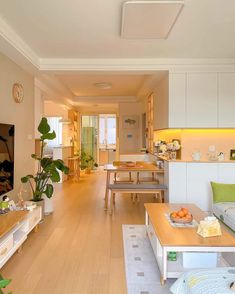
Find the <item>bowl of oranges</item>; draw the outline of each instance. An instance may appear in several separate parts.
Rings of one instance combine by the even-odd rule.
[[[193,217],[191,213],[190,213],[188,209],[183,207],[183,208],[179,209],[181,210],[171,212],[170,214],[170,218],[173,222],[180,223],[191,223],[193,219]]]

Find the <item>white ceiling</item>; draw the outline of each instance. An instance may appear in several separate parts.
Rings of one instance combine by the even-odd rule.
[[[56,75],[61,82],[76,96],[80,96],[84,97],[89,96],[136,96],[141,87],[144,83],[145,79],[149,76],[141,74],[140,75],[122,74],[113,74],[107,73],[105,74],[68,74]],[[94,86],[94,83],[101,83],[103,82],[111,83],[113,86],[109,89],[100,89]]]
[[[120,38],[121,20],[121,13],[123,0],[81,0],[77,1],[57,0],[13,0],[9,1],[0,0],[0,16],[22,39],[34,52],[40,58],[151,58],[235,58],[235,0],[185,0],[185,6],[167,40],[129,40]]]

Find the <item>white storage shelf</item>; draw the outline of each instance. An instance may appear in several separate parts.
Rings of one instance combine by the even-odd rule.
[[[41,209],[42,208],[38,207],[33,210],[33,211],[28,213],[25,219],[14,227],[11,231],[7,233],[4,237],[0,238],[0,269],[9,259],[19,248],[27,238],[27,236],[34,227],[40,222],[41,218]]]
[[[190,253],[197,254],[206,254],[205,250],[209,250],[211,249],[207,248],[183,247],[169,247],[168,249],[167,247],[167,252],[173,251],[177,252],[177,260],[175,261],[171,261],[167,260],[167,266],[166,264],[167,272],[167,278],[179,278],[183,272],[185,272],[189,270],[189,268],[183,266],[183,259],[182,255],[186,253],[186,254]],[[151,245],[161,273],[163,272],[163,249],[155,233],[152,225],[150,220],[148,218],[147,232]],[[215,250],[219,250],[218,248],[214,248],[213,247],[214,251],[209,253],[215,254],[217,258],[217,267],[225,267],[229,266],[227,262],[222,258],[221,253],[219,253]],[[193,268],[205,268],[205,264],[204,260],[203,260],[200,267],[200,262],[196,262],[198,266]],[[196,253],[195,250],[199,250]],[[201,250],[202,252],[199,251]]]

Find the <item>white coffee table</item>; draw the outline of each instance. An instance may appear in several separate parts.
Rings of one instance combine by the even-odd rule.
[[[182,265],[178,257],[176,262],[167,260],[167,253],[172,251],[177,253],[186,252],[214,252],[218,253],[225,252],[235,252],[235,238],[227,231],[222,228],[222,236],[204,238],[196,233],[197,229],[196,227],[192,228],[177,228],[172,226],[166,218],[165,214],[183,207],[187,207],[197,222],[203,219],[207,215],[194,204],[185,204],[150,203],[145,204],[147,233],[151,243],[161,274],[161,284],[163,285],[167,278],[178,278],[181,274],[187,270]],[[229,266],[221,256],[219,256],[217,266]]]

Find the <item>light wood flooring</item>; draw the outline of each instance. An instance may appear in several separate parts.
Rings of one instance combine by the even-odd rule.
[[[137,204],[132,203],[129,195],[117,197],[115,215],[111,216],[104,211],[105,172],[98,172],[90,175],[83,175],[79,182],[70,181],[60,184],[56,187],[54,202],[55,212],[46,218],[37,233],[32,232],[24,244],[22,253],[16,253],[1,270],[4,277],[11,278],[12,282],[7,289],[15,294],[120,294],[125,294],[126,290],[122,235],[122,224],[144,224],[144,213],[143,202],[153,202],[152,196],[147,196]]]

